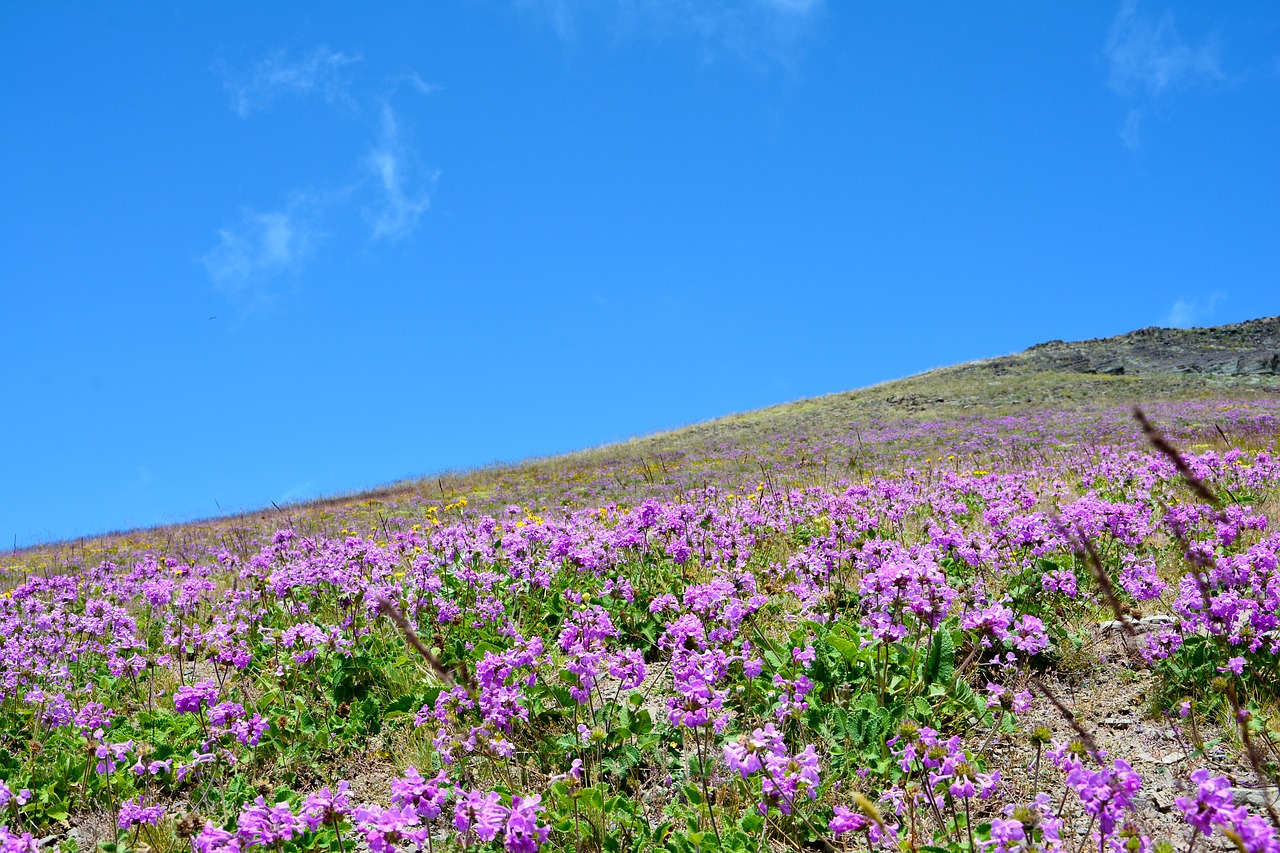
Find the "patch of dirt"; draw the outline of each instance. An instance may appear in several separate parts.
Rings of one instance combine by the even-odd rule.
[[[1177,715],[1153,716],[1152,696],[1157,678],[1136,655],[1134,639],[1099,628],[1086,666],[1077,671],[1045,674],[1041,681],[1110,760],[1125,759],[1143,778],[1138,797],[1138,828],[1156,841],[1169,840],[1176,850],[1185,850],[1193,833],[1173,801],[1190,791],[1189,774],[1198,767],[1208,767],[1215,775],[1225,775],[1235,783],[1237,802],[1258,800],[1265,788],[1238,747],[1238,733],[1223,730],[1209,721],[1198,721],[1198,732],[1206,747],[1204,755],[1196,754],[1190,727]],[[991,747],[988,770],[999,770],[1005,785],[1004,802],[1028,802],[1039,789],[1050,793],[1056,800],[1061,797],[1063,774],[1042,756],[1036,785],[1036,752],[1030,741],[1030,733],[1041,725],[1049,729],[1055,741],[1078,739],[1076,731],[1055,703],[1027,687],[1034,695],[1031,711],[1021,717],[1016,732],[999,735]],[[1090,816],[1081,814],[1073,794],[1067,798],[1065,829],[1086,836]],[[1217,832],[1212,838],[1198,840],[1197,847],[1207,849],[1235,849]],[[1257,802],[1249,802],[1251,810],[1262,813]]]

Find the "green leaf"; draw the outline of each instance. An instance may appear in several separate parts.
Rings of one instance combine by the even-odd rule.
[[[882,723],[882,717],[878,715],[874,715],[869,718],[864,728],[864,733],[863,742],[869,745],[875,744],[880,738]]]
[[[859,744],[863,743],[863,724],[861,715],[854,715],[847,718],[845,726],[845,733],[849,740],[855,744]]]
[[[850,640],[843,637],[832,634],[827,636],[826,640],[829,645],[836,650],[845,661],[851,665],[858,663],[861,658],[861,650],[858,644]]]
[[[923,666],[923,680],[926,685],[930,685],[934,683],[949,683],[954,676],[954,668],[955,647],[949,632],[945,630],[940,630],[935,632],[926,660]]]
[[[603,809],[604,796],[602,787],[597,785],[583,790],[583,802],[589,807],[598,811]]]
[[[646,709],[641,709],[634,715],[630,725],[630,731],[636,735],[643,735],[648,734],[653,731],[654,726],[650,712]]]

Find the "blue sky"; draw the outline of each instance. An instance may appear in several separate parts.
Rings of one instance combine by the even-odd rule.
[[[1019,349],[1046,339],[1104,336],[1150,325],[1212,325],[1280,312],[1280,5],[1259,3],[874,3],[828,0],[444,0],[377,4],[372,15],[351,4],[5,2],[0,7],[0,78],[4,85],[0,220],[0,537],[9,545],[175,521],[365,487],[435,471],[560,452]]]

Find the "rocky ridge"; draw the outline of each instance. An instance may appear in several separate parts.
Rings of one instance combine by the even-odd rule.
[[[1178,374],[1233,376],[1280,376],[1280,315],[1240,323],[1205,328],[1177,329],[1150,327],[1118,336],[1074,342],[1051,341],[1035,345],[1021,353],[989,360],[990,365],[1048,371],[1116,375]]]

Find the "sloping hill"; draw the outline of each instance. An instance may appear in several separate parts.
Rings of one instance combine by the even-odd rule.
[[[1203,329],[1165,329],[1153,327],[1113,337],[1074,342],[1050,341],[1018,353],[942,368],[864,388],[742,413],[628,442],[599,452],[663,453],[728,440],[762,440],[766,437],[881,421],[937,419],[969,415],[994,417],[1038,408],[1089,405],[1113,406],[1229,396],[1239,399],[1275,399],[1280,396],[1280,316]]]
[[[293,827],[280,852],[339,848],[325,836],[417,826],[488,803],[504,817],[526,802],[547,850],[648,851],[849,849],[842,837],[861,828],[849,803],[878,825],[899,820],[913,847],[983,853],[997,814],[1014,815],[1019,831],[1061,820],[1089,849],[1156,849],[1142,835],[1190,851],[1202,826],[1176,802],[1206,780],[1255,812],[1220,810],[1217,825],[1271,838],[1280,760],[1279,538],[1268,520],[1280,516],[1280,396],[1274,371],[1275,319],[1213,330],[1148,330],[1104,340],[1040,345],[1026,351],[550,459],[404,482],[372,493],[35,549],[0,560],[0,807],[0,820],[21,820],[20,849],[106,844],[131,823],[154,825],[204,851],[240,849],[232,838],[259,839],[267,820]],[[1118,811],[1104,829],[1078,779],[1088,754]],[[476,849],[470,823],[454,821],[451,849]],[[1137,402],[1167,440],[1151,441],[1132,416]],[[787,801],[773,794],[784,775],[808,781]],[[534,850],[508,824],[507,849]],[[350,793],[352,814],[321,813]],[[435,798],[409,820],[409,796]],[[153,850],[186,849],[149,833]],[[909,815],[895,807],[925,785]],[[375,849],[404,849],[373,833]]]
[[[1022,352],[939,369],[852,392],[794,405],[799,409],[816,401],[842,410],[839,400],[842,396],[862,410],[884,415],[894,411],[945,413],[974,409],[997,410],[1009,406],[1070,402],[1108,403],[1163,399],[1182,399],[1231,392],[1280,394],[1280,315],[1236,324],[1196,329],[1168,329],[1151,327],[1113,337],[1074,342],[1052,341],[1035,345]],[[758,415],[783,414],[788,407],[762,410]]]
[[[1169,329],[1150,327],[1115,337],[1070,343],[1053,341],[1037,345],[1018,355],[992,360],[995,367],[1024,367],[1034,370],[1049,370],[1118,375],[1183,374],[1239,377],[1280,375],[1280,317],[1271,317],[1236,324],[1196,329]]]
[[[31,565],[86,560],[93,553],[154,543],[168,547],[175,542],[248,541],[286,521],[306,529],[325,529],[418,518],[427,506],[445,507],[465,498],[472,511],[498,513],[511,503],[545,512],[615,502],[630,504],[714,483],[731,486],[759,477],[783,484],[821,485],[874,468],[884,469],[928,455],[945,445],[945,422],[1064,410],[1112,409],[1109,429],[1131,428],[1124,411],[1135,404],[1149,407],[1166,400],[1280,400],[1280,315],[1236,324],[1200,329],[1147,328],[1119,336],[1075,342],[1049,341],[1018,353],[938,369],[860,389],[777,405],[601,447],[545,458],[410,479],[371,490],[204,521],[32,548],[12,556]],[[1014,440],[1033,444],[1038,437],[1027,434]],[[964,450],[975,458],[982,448],[967,446]]]

